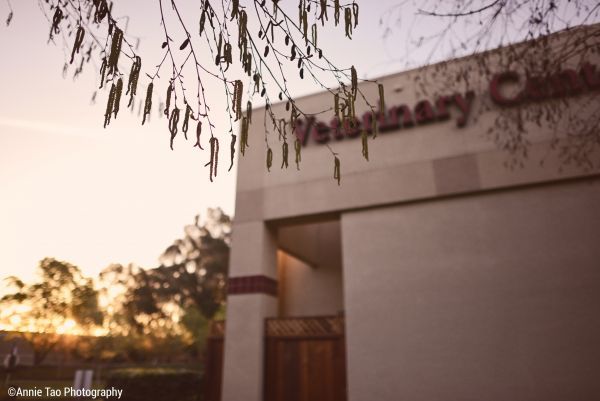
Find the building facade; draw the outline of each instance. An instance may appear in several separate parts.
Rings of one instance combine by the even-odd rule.
[[[361,131],[371,129],[372,110],[364,103],[357,104],[357,124],[341,125],[330,112],[299,122],[295,134],[303,142],[300,169],[296,171],[292,149],[288,169],[280,169],[282,143],[275,132],[266,136],[274,153],[272,170],[267,173],[264,113],[254,109],[246,155],[240,158],[230,267],[221,400],[228,401],[261,401],[265,399],[294,399],[303,383],[281,382],[278,397],[274,397],[266,355],[267,319],[339,317],[343,320],[344,395],[313,395],[312,399],[328,400],[338,397],[352,401],[529,400],[559,401],[600,400],[600,156],[593,148],[586,156],[592,163],[565,157],[575,125],[573,116],[589,122],[600,109],[600,60],[597,50],[576,58],[559,55],[565,44],[589,41],[598,49],[600,27],[591,25],[545,38],[543,55],[556,64],[544,75],[532,76],[517,59],[505,64],[503,57],[515,49],[532,54],[535,43],[529,42],[483,54],[484,59],[472,56],[380,78],[385,88],[385,113],[379,113],[379,135],[369,137],[369,162],[361,155]],[[333,107],[333,96],[327,92],[298,99],[299,108],[313,114]],[[334,180],[332,148],[341,160],[341,186]],[[377,86],[361,83],[366,98],[377,104]],[[272,107],[280,118],[290,118],[283,103]],[[300,366],[312,366],[307,377],[323,363],[300,362]],[[308,382],[321,380],[318,373]]]

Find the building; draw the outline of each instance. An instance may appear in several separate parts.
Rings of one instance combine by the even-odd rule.
[[[468,57],[381,78],[386,90],[386,115],[376,139],[369,139],[370,162],[361,155],[360,126],[369,127],[369,107],[360,103],[358,128],[330,126],[331,112],[300,124],[296,132],[304,142],[300,171],[294,171],[294,152],[290,150],[290,168],[281,170],[281,144],[274,132],[267,137],[274,154],[271,172],[265,169],[264,113],[254,110],[247,153],[240,160],[230,270],[221,399],[225,401],[305,400],[395,401],[486,400],[537,401],[600,400],[600,179],[597,152],[588,167],[568,164],[554,148],[569,140],[568,131],[560,131],[574,116],[591,117],[600,110],[600,59],[596,50],[575,59],[555,54],[566,43],[591,43],[590,48],[599,48],[599,25],[567,31],[547,38],[485,53],[485,66],[477,56]],[[527,75],[518,60],[506,65],[501,57],[516,49],[540,62],[545,75]],[[497,118],[503,115],[528,115],[525,153],[521,154],[516,132]],[[298,99],[300,107],[313,113],[333,107],[333,96],[326,92]],[[341,159],[341,186],[332,179],[333,158],[326,141]],[[361,84],[367,98],[377,102],[377,86]],[[290,116],[283,103],[271,108],[280,117]],[[497,137],[487,131],[496,124]],[[535,110],[547,110],[537,119]]]

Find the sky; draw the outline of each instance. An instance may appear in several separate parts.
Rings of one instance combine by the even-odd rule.
[[[107,93],[99,92],[96,105],[90,101],[98,79],[93,68],[75,81],[69,75],[63,79],[62,70],[66,56],[61,46],[47,43],[49,26],[34,0],[12,1],[14,15],[10,26],[0,25],[0,51],[3,56],[0,66],[0,245],[0,279],[14,274],[28,281],[32,280],[39,261],[46,256],[75,263],[87,275],[93,276],[112,263],[133,263],[145,267],[156,267],[159,254],[182,234],[183,227],[210,207],[220,207],[230,214],[234,213],[236,168],[229,172],[221,170],[215,182],[208,182],[207,156],[183,141],[176,142],[174,151],[169,150],[166,120],[153,115],[151,123],[141,126],[138,115],[124,111],[105,130],[102,126]],[[336,41],[343,40],[343,31],[322,40],[333,49],[331,58],[342,65],[356,64],[361,73],[373,75],[397,68],[385,61],[389,59],[378,24],[379,19],[392,2],[380,1],[363,5],[352,45],[356,49],[350,56],[337,48]],[[159,63],[161,42],[158,8],[155,1],[128,0],[117,2],[115,15],[131,15],[128,31],[141,38],[140,52],[150,66]],[[311,85],[293,88],[300,95],[319,90]],[[4,0],[0,2],[0,16],[3,22],[8,12]],[[365,57],[356,60],[356,50]]]
[[[63,79],[62,69],[67,56],[62,47],[48,42],[49,25],[35,0],[12,1],[14,15],[10,26],[0,25],[0,172],[0,279],[14,274],[27,281],[32,281],[39,259],[51,257],[77,264],[86,275],[93,276],[112,263],[134,263],[143,267],[156,267],[159,254],[182,234],[184,226],[210,207],[220,207],[230,214],[234,214],[236,169],[226,172],[222,165],[215,182],[209,182],[206,156],[178,137],[174,151],[170,150],[166,120],[153,113],[151,123],[141,126],[139,115],[124,110],[105,130],[102,126],[107,93],[99,91],[96,104],[90,101],[98,82],[97,72],[93,67],[74,81],[70,73]],[[360,0],[359,24],[351,42],[344,39],[343,26],[320,31],[320,46],[339,67],[355,65],[360,77],[377,77],[424,63],[432,53],[437,60],[446,57],[443,51],[434,51],[409,44],[406,33],[410,30],[412,37],[429,36],[438,27],[439,19],[418,23],[414,18],[415,8],[407,7],[403,13],[393,12],[398,4],[407,0]],[[131,16],[126,22],[130,34],[140,38],[140,53],[144,59],[143,72],[149,72],[162,58],[160,45],[163,41],[157,0],[120,0],[113,11],[116,16]],[[194,23],[198,16],[197,1],[179,0],[184,16]],[[297,96],[319,91],[314,84],[292,82],[292,91]],[[223,89],[216,84],[207,86],[207,97],[219,100]],[[218,125],[227,126],[226,115],[214,106],[214,117]],[[7,1],[0,0],[0,21],[8,14]],[[380,24],[383,19],[394,29],[390,35]],[[293,13],[298,3],[291,1],[286,5]],[[147,84],[142,78],[139,92],[143,92]]]

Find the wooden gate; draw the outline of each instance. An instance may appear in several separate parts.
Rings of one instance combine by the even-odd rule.
[[[265,380],[264,387],[265,401],[346,401],[346,367],[344,325],[344,319],[340,317],[310,317],[301,318],[266,319],[265,368]]]
[[[206,347],[206,355],[203,384],[204,388],[204,401],[221,401],[222,374],[223,370],[223,361],[224,339],[225,321],[214,321],[210,324]]]

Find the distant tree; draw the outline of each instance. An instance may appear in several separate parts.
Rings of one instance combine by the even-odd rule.
[[[112,340],[107,342],[113,351],[109,352],[116,358],[118,354],[130,360],[148,359],[153,355],[162,360],[169,359],[167,348],[185,350],[198,357],[201,353],[210,319],[222,314],[225,303],[225,292],[231,232],[231,219],[220,209],[209,209],[203,222],[198,215],[192,224],[186,226],[182,238],[177,239],[160,255],[160,266],[148,270],[132,265],[113,264],[101,272],[99,280],[101,296],[110,301],[105,307],[105,329]]]
[[[172,300],[185,309],[193,305],[207,318],[211,319],[224,304],[225,300],[225,292],[231,237],[231,218],[220,209],[209,209],[205,222],[201,222],[200,216],[196,216],[194,224],[188,225],[184,228],[184,236],[176,241],[164,251],[160,258],[161,266],[148,271],[148,285],[155,290],[157,300],[162,301]]]
[[[208,334],[210,321],[196,306],[189,306],[184,311],[181,321],[182,326],[186,329],[186,336],[189,340],[188,350],[193,357],[201,357],[205,348],[206,340]]]
[[[34,364],[38,364],[61,342],[61,333],[68,333],[89,334],[101,325],[103,320],[103,315],[98,303],[98,294],[93,285],[92,279],[83,276],[79,268],[69,263],[50,258],[44,258],[39,265],[40,281],[29,285],[16,277],[7,278],[10,287],[15,291],[4,296],[0,301],[3,309],[11,311],[16,318],[11,320],[14,324],[13,330],[19,331],[22,337],[31,344],[34,352]]]
[[[157,304],[148,283],[146,270],[133,264],[126,265],[112,264],[102,271],[99,275],[99,284],[102,297],[108,301],[105,310],[106,317],[104,326],[111,335],[122,335],[129,336],[137,332],[142,333],[144,328],[148,329],[151,322],[158,322],[164,315]]]

